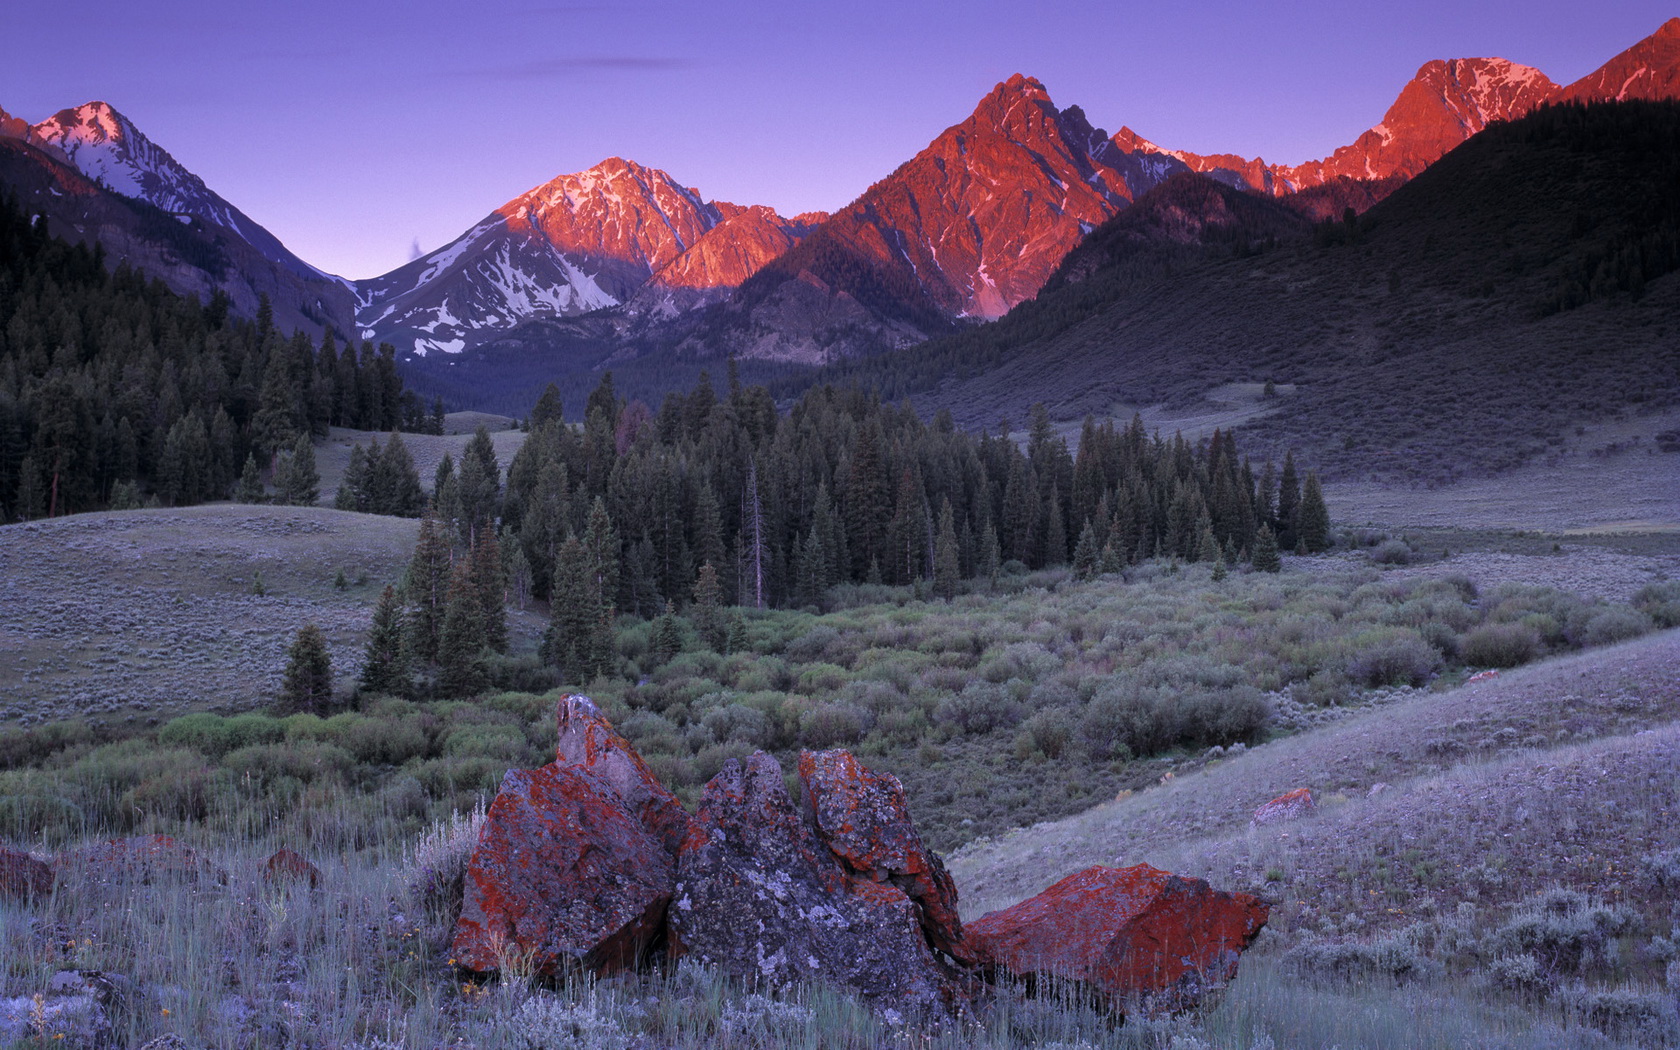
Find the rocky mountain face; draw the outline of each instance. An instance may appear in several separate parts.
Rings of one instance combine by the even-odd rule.
[[[1092,126],[1078,106],[1057,109],[1041,81],[1017,74],[993,89],[966,120],[943,131],[930,145],[826,222],[800,249],[765,270],[728,304],[724,331],[711,333],[714,341],[729,341],[738,355],[812,362],[874,346],[904,345],[948,326],[949,320],[993,320],[1035,293],[1063,257],[1089,231],[1186,164],[1159,152],[1126,149]]]
[[[126,261],[164,279],[175,291],[207,297],[218,290],[228,294],[235,312],[254,316],[262,294],[269,295],[278,322],[290,328],[350,330],[354,300],[346,282],[313,268],[286,249],[276,237],[214,192],[110,105],[98,101],[62,111],[35,125],[0,111],[0,146],[5,147],[5,183],[35,210],[47,214],[55,233],[75,239],[103,243],[112,259]]]
[[[361,283],[358,317],[364,336],[392,341],[411,354],[456,353],[532,319],[570,316],[628,303],[650,284],[649,294],[636,301],[640,310],[682,310],[727,292],[803,236],[820,217],[783,218],[768,208],[709,202],[662,171],[612,157],[586,171],[559,177],[503,205],[453,242],[388,274]]]
[[[209,211],[214,198],[172,198],[173,210],[115,190],[72,164],[61,135],[42,135],[43,125],[33,125],[0,112],[0,187],[16,195],[28,211],[46,216],[51,233],[82,243],[99,243],[113,262],[125,262],[164,281],[172,290],[208,301],[217,291],[227,295],[234,313],[255,317],[263,295],[269,298],[276,322],[285,330],[351,330],[353,298],[345,286],[304,266],[308,276],[268,256],[236,229],[184,207],[190,203]],[[219,214],[256,226],[228,206]],[[91,166],[98,155],[79,147],[75,152]],[[167,159],[168,154],[145,142],[147,155]],[[121,184],[137,193],[144,191],[132,178]],[[124,169],[113,165],[104,169],[119,175]]]
[[[1603,66],[1560,91],[1558,98],[1573,101],[1622,101],[1637,99],[1652,101],[1680,98],[1680,16],[1665,22],[1655,33],[1618,55]]]
[[[1492,122],[1518,119],[1546,102],[1680,99],[1680,18],[1672,18],[1654,33],[1573,84],[1561,87],[1537,69],[1500,58],[1467,58],[1430,61],[1403,88],[1381,122],[1326,158],[1290,167],[1226,154],[1204,155],[1165,149],[1124,128],[1113,139],[1122,149],[1153,152],[1180,160],[1196,172],[1271,194],[1287,194],[1344,180],[1387,181],[1390,188],[1415,175]]]

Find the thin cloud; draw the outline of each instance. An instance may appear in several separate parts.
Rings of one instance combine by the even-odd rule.
[[[614,56],[609,55],[539,60],[503,66],[456,72],[457,77],[484,79],[525,80],[563,79],[589,72],[661,72],[687,68],[692,64],[685,59],[644,56]]]

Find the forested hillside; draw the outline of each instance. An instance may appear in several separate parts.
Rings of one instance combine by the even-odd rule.
[[[405,392],[389,347],[338,343],[329,332],[317,345],[302,333],[289,338],[275,328],[267,308],[253,322],[234,318],[220,295],[207,305],[180,296],[125,265],[108,270],[103,251],[60,241],[8,199],[0,201],[0,522],[146,502],[180,505],[227,497],[248,459],[265,466],[303,434],[323,435],[330,424],[380,430],[419,425],[426,417],[417,398]]]

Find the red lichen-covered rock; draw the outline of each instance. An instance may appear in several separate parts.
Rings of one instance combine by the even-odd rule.
[[[112,876],[133,879],[148,883],[164,879],[191,881],[211,879],[224,884],[228,879],[227,873],[195,849],[168,836],[162,834],[108,840],[85,847],[63,857],[66,865],[82,869],[88,876],[100,877]]]
[[[17,901],[26,901],[51,895],[54,883],[53,871],[49,866],[26,853],[0,848],[0,898]]]
[[[1034,897],[968,924],[967,933],[991,966],[1022,976],[1048,976],[1086,984],[1117,1008],[1161,1012],[1191,1007],[1205,992],[1234,978],[1239,956],[1268,920],[1269,908],[1252,895],[1214,890],[1203,880],[1177,876],[1144,864],[1124,869],[1094,867],[1066,878]]]
[[[289,849],[281,849],[271,856],[264,866],[264,879],[271,885],[306,882],[312,889],[319,886],[321,874],[318,868],[301,855]]]
[[[759,751],[744,762],[732,761],[705,787],[699,810],[679,858],[677,883],[669,914],[670,951],[674,957],[688,956],[750,982],[780,988],[802,980],[819,980],[849,988],[882,1010],[917,1015],[949,1012],[958,994],[950,976],[932,952],[922,931],[920,909],[901,888],[854,875],[817,835],[810,818],[791,798],[776,760]]]
[[[804,804],[814,819],[818,836],[852,873],[873,882],[897,885],[919,907],[921,926],[931,946],[964,962],[973,962],[964,944],[955,884],[939,859],[923,845],[905,806],[903,787],[896,777],[867,770],[846,750],[801,752],[799,768]]]
[[[556,976],[575,968],[607,973],[634,966],[660,934],[675,875],[673,859],[660,840],[624,804],[608,783],[584,768],[557,763],[534,770],[509,770],[489,809],[463,883],[463,905],[452,949],[459,967],[482,973],[511,968],[541,976]]]
[[[1255,810],[1252,820],[1253,826],[1263,826],[1293,820],[1313,813],[1316,809],[1316,804],[1309,788],[1300,788],[1287,793],[1262,805]]]
[[[556,751],[558,763],[587,769],[608,786],[622,801],[627,810],[640,821],[662,842],[673,858],[688,834],[689,816],[675,796],[658,780],[628,742],[618,733],[589,697],[575,694],[562,698],[557,708],[558,741]]]

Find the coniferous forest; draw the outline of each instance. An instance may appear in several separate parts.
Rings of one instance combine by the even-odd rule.
[[[236,319],[219,296],[207,305],[180,296],[125,265],[108,270],[102,250],[62,242],[8,200],[0,202],[0,522],[143,504],[184,505],[230,497],[250,458],[254,474],[285,465],[300,436],[321,436],[332,425],[378,430],[430,428],[433,418],[403,386],[391,347],[339,342],[329,333],[317,345],[303,335],[288,337],[276,329],[266,308],[253,320]]]

